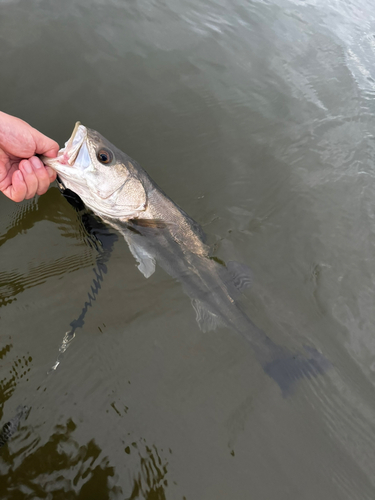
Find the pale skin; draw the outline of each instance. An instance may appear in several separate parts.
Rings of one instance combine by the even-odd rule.
[[[24,121],[20,119],[2,112],[0,112],[0,191],[13,201],[18,202],[34,197],[36,194],[40,195],[45,193],[50,185],[56,178],[56,172],[49,167],[44,165],[42,161],[35,155],[40,154],[50,157],[56,157],[59,149],[58,143],[44,135]]]

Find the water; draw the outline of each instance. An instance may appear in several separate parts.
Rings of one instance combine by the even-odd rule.
[[[0,421],[6,423],[21,403],[32,409],[0,456],[0,491],[2,499],[188,499],[200,500],[373,499],[375,494],[375,451],[374,228],[375,15],[370,1],[195,1],[70,2],[1,1],[1,110],[21,117],[62,144],[69,136],[76,120],[98,131],[144,166],[157,183],[205,229],[219,259],[243,261],[253,269],[254,283],[245,298],[246,312],[277,343],[300,351],[306,343],[320,350],[334,365],[325,376],[297,383],[294,393],[285,399],[276,384],[264,374],[244,340],[225,329],[202,334],[196,324],[193,310],[181,287],[160,269],[148,281],[140,274],[125,242],[120,237],[114,247],[99,295],[55,372],[47,377],[71,321],[78,317],[90,289],[97,252],[86,243],[76,212],[64,200],[55,186],[41,197],[17,205],[1,196],[0,251]]]

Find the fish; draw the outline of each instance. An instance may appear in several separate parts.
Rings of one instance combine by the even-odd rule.
[[[293,390],[295,380],[323,375],[330,366],[330,362],[314,347],[306,345],[301,353],[294,352],[276,343],[259,328],[244,311],[238,297],[251,284],[251,272],[247,266],[231,260],[226,264],[210,254],[206,236],[201,226],[167,196],[138,163],[111,143],[98,132],[77,122],[71,136],[55,158],[42,157],[43,162],[56,171],[63,186],[78,196],[84,204],[106,223],[116,229],[125,239],[141,273],[147,278],[154,273],[157,264],[173,278],[180,282],[184,291],[191,301],[199,328],[205,332],[224,326],[238,333],[251,345],[254,355],[266,374],[278,384],[284,397]]]
[[[29,410],[29,407],[22,405],[17,407],[15,416],[10,420],[4,424],[1,430],[0,435],[0,448],[2,448],[9,440],[12,436],[17,430],[20,422],[22,418],[26,416]]]

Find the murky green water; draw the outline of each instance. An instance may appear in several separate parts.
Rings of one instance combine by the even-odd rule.
[[[275,342],[300,351],[305,344],[319,349],[334,366],[324,377],[299,381],[290,397],[283,398],[277,385],[262,370],[244,340],[225,328],[202,335],[196,323],[193,308],[179,285],[160,269],[147,281],[139,272],[123,238],[116,241],[98,297],[56,371],[47,377],[69,324],[78,317],[90,291],[97,252],[87,244],[77,215],[54,186],[42,197],[18,205],[1,196],[0,243],[0,422],[5,423],[22,403],[32,409],[0,456],[0,498],[5,499],[63,499],[312,500],[373,499],[375,495],[375,330],[374,326],[375,236],[374,226],[375,18],[371,1],[276,0],[272,1],[131,1],[61,2],[26,0],[0,2],[1,109],[24,119],[62,144],[69,136],[76,120],[98,131],[139,162],[165,191],[205,228],[220,260],[235,259],[252,267],[255,281],[244,300],[248,314]]]

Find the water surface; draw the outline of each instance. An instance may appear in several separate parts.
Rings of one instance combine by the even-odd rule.
[[[244,340],[225,328],[204,334],[199,331],[191,304],[179,285],[160,269],[147,281],[139,272],[125,242],[120,237],[114,246],[100,292],[56,371],[47,377],[69,324],[78,317],[90,290],[97,251],[88,245],[79,218],[53,185],[44,196],[17,205],[1,196],[0,243],[0,420],[4,424],[22,403],[33,408],[0,456],[0,496],[4,499],[174,499],[208,500],[373,499],[375,495],[375,447],[374,228],[375,18],[371,1],[274,0],[270,1],[84,1],[1,1],[1,110],[20,117],[63,144],[77,120],[98,131],[141,164],[169,196],[205,228],[217,258],[244,262],[254,270],[254,284],[243,299],[247,313],[275,342],[300,352],[305,344],[317,348],[333,365],[325,376],[298,382],[292,395],[284,399],[277,385],[264,374]]]

